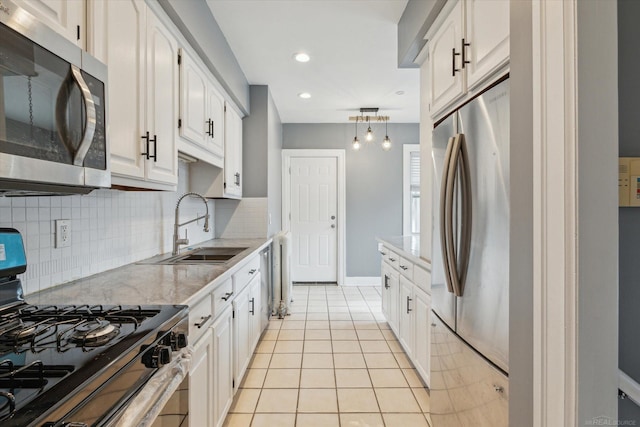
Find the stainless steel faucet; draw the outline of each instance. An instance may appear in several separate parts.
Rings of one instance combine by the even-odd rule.
[[[193,192],[187,192],[180,197],[177,202],[175,212],[174,232],[173,241],[173,249],[172,254],[177,256],[181,245],[188,245],[189,241],[187,237],[187,230],[185,230],[185,239],[179,239],[179,227],[186,225],[204,218],[205,219],[204,228],[205,233],[209,231],[209,218],[208,205],[206,199],[200,194]],[[179,221],[179,209],[181,201],[188,196],[200,197],[205,205],[206,209],[206,214],[180,224]]]

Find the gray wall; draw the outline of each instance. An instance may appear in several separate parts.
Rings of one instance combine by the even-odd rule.
[[[268,193],[267,186],[267,162],[268,140],[268,87],[251,85],[250,90],[251,114],[243,119],[243,197],[267,197]]]
[[[402,144],[419,144],[419,124],[389,124],[388,133],[393,145],[389,152],[384,152],[379,145],[384,131],[383,127],[373,129],[376,134],[376,144],[356,152],[351,149],[351,142],[354,137],[355,130],[353,124],[283,124],[283,149],[345,149],[346,153],[345,165],[346,173],[346,276],[351,277],[371,277],[380,275],[380,262],[375,236],[396,236],[402,234]],[[363,140],[364,128],[359,126],[359,138]]]
[[[282,156],[283,134],[283,128],[279,114],[272,97],[269,92],[268,97],[268,150],[267,154],[268,168],[267,180],[268,208],[268,226],[267,235],[271,236],[281,230],[282,182]]]
[[[533,201],[531,197],[533,190],[533,122],[532,51],[531,0],[510,2],[510,21],[511,25],[510,38],[510,97],[510,139],[511,143],[510,156],[510,206],[511,210],[509,271],[510,277],[509,306],[509,359],[510,363],[509,388],[509,426],[533,427],[533,250]]]
[[[578,320],[578,396],[577,421],[582,424],[599,416],[615,417],[617,413],[618,365],[618,285],[618,207],[617,182],[618,158],[617,6],[614,1],[577,1],[577,124],[578,234],[578,297],[577,316]]]
[[[414,59],[427,42],[424,39],[425,34],[436,18],[438,14],[446,2],[446,0],[409,0],[401,17],[398,23],[398,46],[397,50],[398,56],[398,66],[401,68],[416,68],[419,66],[414,63]]]
[[[243,197],[267,197],[268,220],[266,233],[269,237],[281,230],[281,175],[282,125],[278,111],[267,86],[263,85],[252,85],[250,88],[251,114],[243,120]]]
[[[200,56],[211,71],[244,113],[249,113],[249,84],[223,33],[215,20],[211,11],[204,0],[157,0],[171,19]]]
[[[640,275],[640,264],[635,255],[640,237],[640,208],[619,208],[619,367],[638,382],[640,382],[640,344],[637,331],[640,324],[640,287],[637,282]],[[640,107],[640,80],[637,76],[637,71],[640,66],[640,58],[637,54],[637,41],[640,37],[640,28],[637,24],[637,19],[640,14],[640,2],[633,0],[618,0],[618,61],[619,155],[627,157],[640,157],[640,123],[637,118]],[[619,420],[635,420],[640,424],[640,408],[629,401],[620,401],[619,410]]]

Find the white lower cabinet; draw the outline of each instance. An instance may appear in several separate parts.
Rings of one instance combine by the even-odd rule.
[[[431,322],[431,312],[430,314],[431,300],[430,295],[417,288],[414,288],[414,325],[415,329],[414,334],[413,357],[413,362],[416,369],[429,385],[430,383],[430,344]]]
[[[220,315],[211,328],[213,343],[213,385],[212,389],[213,395],[213,424],[205,424],[209,425],[222,426],[227,412],[229,409],[233,400],[234,390],[233,363],[233,326],[232,311],[231,307],[227,307],[227,309]],[[206,425],[204,424],[192,424],[193,425]]]
[[[399,322],[399,331],[398,338],[405,351],[410,358],[413,356],[415,319],[414,312],[414,285],[404,277],[400,275]]]
[[[213,366],[212,359],[215,353],[213,346],[213,330],[209,328],[196,344],[194,348],[189,376],[189,422],[191,426],[214,426],[213,404],[213,383],[210,378],[213,378]]]
[[[430,354],[431,302],[430,295],[424,290],[430,287],[430,273],[423,265],[413,262],[401,255],[399,263],[392,264],[388,254],[394,254],[393,259],[398,256],[385,247],[381,251],[383,258],[381,266],[382,278],[382,310],[390,326],[424,382],[429,385]]]
[[[238,294],[233,303],[234,331],[234,341],[235,359],[234,368],[235,378],[242,378],[245,372],[251,357],[250,344],[250,315],[249,311],[250,305],[249,296],[250,290],[249,285]]]

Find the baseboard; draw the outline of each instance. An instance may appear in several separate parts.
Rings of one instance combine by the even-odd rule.
[[[364,276],[360,277],[354,276],[350,277],[346,276],[344,286],[379,286],[381,283],[381,278],[378,276],[370,276],[372,277]]]

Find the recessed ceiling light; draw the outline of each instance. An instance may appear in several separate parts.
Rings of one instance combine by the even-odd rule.
[[[310,56],[308,54],[301,52],[300,53],[296,53],[294,56],[294,59],[299,62],[304,63],[308,62],[310,60]]]
[[[302,92],[304,93],[299,93],[298,96],[303,99],[307,99],[311,98],[311,94],[307,92]]]

